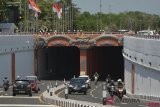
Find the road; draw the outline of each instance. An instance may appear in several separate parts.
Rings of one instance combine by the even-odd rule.
[[[12,87],[6,92],[5,93],[1,87],[0,89],[0,107],[56,107],[53,105],[47,104],[40,99],[42,94],[46,89],[47,85],[51,83],[54,87],[55,85],[55,81],[41,81],[40,84],[40,89],[39,93],[33,93],[32,97],[31,97],[27,95],[20,95],[12,96]],[[92,81],[91,83],[91,87],[92,88],[88,89],[87,95],[86,95],[79,93],[73,93],[69,95],[69,99],[71,99],[85,101],[96,103],[98,103],[102,104],[102,83],[104,82],[98,82],[98,83],[96,86]],[[134,101],[130,99],[133,99],[126,96],[124,97],[123,102],[120,102],[116,96],[114,96],[114,105],[121,107],[149,107],[145,105],[146,103],[146,102],[139,100]],[[57,94],[57,95],[64,98],[64,89]],[[58,85],[63,83],[63,81],[57,81]],[[107,98],[110,98],[109,94],[108,93]],[[157,107],[159,106],[155,106],[153,107]]]
[[[83,101],[93,102],[94,103],[98,103],[102,104],[102,86],[103,82],[99,82],[96,86],[92,81],[91,83],[91,89],[88,89],[87,95],[85,95],[82,93],[73,93],[68,95],[68,98],[71,99]],[[139,99],[135,99],[125,96],[122,101],[124,102],[120,102],[120,100],[115,96],[114,95],[114,100],[113,104],[114,103],[113,105],[121,107],[149,107],[145,105],[147,102],[145,102]],[[64,95],[64,90],[63,90],[57,94],[60,97],[65,98]],[[107,94],[107,98],[110,98],[110,96],[111,95]],[[110,104],[108,103],[107,103],[108,105]]]

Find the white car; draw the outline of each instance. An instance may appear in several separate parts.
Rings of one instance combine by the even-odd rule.
[[[37,94],[39,90],[40,92],[39,80],[38,82],[37,76],[26,76],[26,79],[29,80],[30,84],[31,82],[32,91],[35,91]]]
[[[91,80],[89,76],[87,75],[83,75],[79,76],[79,78],[83,78],[86,82],[87,88],[91,88]]]

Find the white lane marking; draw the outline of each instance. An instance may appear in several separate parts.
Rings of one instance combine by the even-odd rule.
[[[64,91],[66,90],[62,90],[58,93],[57,94],[58,98],[60,94]]]
[[[45,85],[45,83],[40,84],[43,85]]]
[[[124,95],[125,98],[131,98],[131,97]]]
[[[0,104],[0,106],[5,107],[10,107],[8,106],[15,107],[32,107],[30,106],[37,107],[57,107],[54,105],[34,105],[20,104]]]
[[[102,85],[103,84],[99,84],[99,85],[95,87],[95,88],[90,91],[90,95],[94,98],[99,99],[97,98],[102,99],[102,98],[97,97],[93,95],[93,91],[95,91],[98,87]]]
[[[0,92],[4,92],[5,91],[0,91]]]
[[[121,104],[127,104],[129,103],[125,103],[121,102]]]
[[[143,105],[139,105],[137,106],[144,107],[148,107],[150,106]]]
[[[40,98],[38,96],[34,96],[30,97],[31,96],[26,97],[20,96],[5,96],[1,95],[0,98]]]

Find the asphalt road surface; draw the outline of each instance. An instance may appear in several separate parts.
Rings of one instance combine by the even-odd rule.
[[[12,87],[6,92],[5,93],[1,87],[0,89],[0,107],[56,107],[53,105],[48,104],[41,100],[41,96],[44,91],[45,91],[48,84],[52,84],[52,86],[55,86],[56,81],[41,81],[40,84],[40,91],[37,93],[32,92],[34,93],[33,94],[31,98],[29,95],[20,95],[12,96]],[[104,82],[98,82],[98,83],[96,86],[92,81],[91,83],[91,88],[87,90],[87,95],[85,95],[82,93],[75,93],[69,94],[69,99],[71,99],[85,101],[96,103],[98,103],[102,104],[102,83]],[[143,101],[138,99],[139,100],[133,100],[133,98],[130,98],[126,96],[123,98],[123,102],[120,102],[116,96],[114,96],[113,102],[113,106],[114,105],[121,107],[150,107],[146,105],[148,103]],[[63,90],[57,94],[59,97],[63,97],[64,99],[64,90]],[[62,81],[57,81],[58,85],[62,84],[64,82]],[[110,98],[109,94],[107,94],[107,99]],[[111,105],[108,103],[107,101],[107,105]],[[153,106],[156,107],[160,107],[158,106]]]
[[[83,101],[87,101],[90,102],[103,104],[102,97],[102,86],[103,82],[98,82],[97,86],[96,84],[95,86],[94,82],[91,82],[91,87],[92,88],[88,89],[87,95],[85,95],[82,93],[72,93],[68,95],[68,98],[71,99]],[[121,102],[116,95],[115,97],[114,95],[113,100],[107,102],[106,104],[109,105],[113,105],[121,107],[150,107],[146,105],[148,103],[145,101],[143,101],[139,99],[132,98],[125,96],[124,97],[122,101],[123,102]],[[63,90],[57,94],[60,97],[65,98],[64,94],[64,90]],[[108,93],[107,91],[107,99],[111,98],[109,94]]]

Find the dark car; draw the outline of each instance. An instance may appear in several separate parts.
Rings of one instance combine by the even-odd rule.
[[[32,90],[31,85],[29,81],[30,80],[15,80],[15,82],[13,84],[13,96],[16,96],[16,94],[29,94],[27,95],[32,96]]]
[[[78,78],[73,78],[70,80],[69,87],[69,94],[71,94],[71,92],[75,92],[82,93],[86,94],[87,90],[86,83],[84,79]]]

